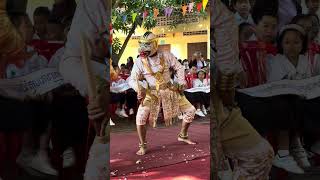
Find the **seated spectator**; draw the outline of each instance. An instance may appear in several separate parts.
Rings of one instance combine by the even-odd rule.
[[[294,24],[283,26],[279,34],[278,41],[278,50],[279,54],[271,59],[271,64],[269,72],[268,81],[276,81],[284,79],[294,80],[305,79],[311,77],[311,70],[306,56],[304,55],[307,50],[307,42],[308,42],[306,33],[301,26]],[[299,107],[294,105],[300,102],[294,96],[287,100],[290,101],[290,107],[292,107],[292,112],[295,112],[295,116],[290,116],[289,121],[286,122],[286,128],[280,130],[278,137],[278,150],[273,163],[276,167],[282,168],[293,172],[300,173],[304,172],[302,168],[310,167],[311,165],[308,159],[307,154],[302,145],[301,136],[298,130],[303,121],[300,117],[298,112],[300,112]]]
[[[188,70],[189,68],[189,61],[186,59],[185,58],[182,62],[182,63],[184,66],[185,70]]]
[[[274,44],[276,40],[277,29],[278,25],[278,18],[277,11],[271,8],[266,10],[257,9],[253,8],[252,16],[254,21],[256,25],[256,29],[257,41],[260,41],[265,43]]]
[[[197,80],[196,78],[193,82],[193,86],[194,88],[199,87],[206,87],[210,86],[210,79],[207,78],[207,72],[203,69],[202,69],[198,71],[197,76]],[[199,102],[196,107],[198,114],[202,111],[204,115],[207,115],[207,109],[209,105],[210,93],[200,93],[198,99],[199,97]]]
[[[197,78],[197,73],[196,75],[197,71],[197,67],[194,65],[190,67],[190,69],[189,73],[184,76],[186,76],[187,88],[192,88],[193,84],[193,80]]]
[[[308,41],[308,57],[309,65],[311,69],[312,76],[319,75],[320,73],[320,56],[318,55],[320,52],[320,47],[319,43],[316,42],[316,38],[319,32],[319,20],[317,16],[309,14],[310,15],[299,15],[293,18],[292,23],[295,24],[302,26],[307,33]]]
[[[41,116],[46,117],[48,111],[48,107],[46,103],[40,100],[30,100],[30,104],[34,110],[35,115],[32,123],[33,127],[32,127],[31,131],[27,131],[24,135],[24,141],[21,153],[20,154],[17,159],[17,162],[21,167],[26,168],[30,167],[36,170],[45,174],[57,176],[58,172],[53,167],[50,162],[48,155],[49,137],[49,118],[40,118]],[[9,61],[6,71],[6,76],[8,79],[23,76],[39,70],[43,68],[47,67],[48,62],[43,56],[39,56],[38,53],[32,52],[29,58],[17,59],[13,61],[20,63],[10,63]],[[31,22],[29,18],[25,13],[20,15],[16,15],[11,17],[18,31],[24,39],[28,41],[33,34]],[[32,135],[36,135],[40,136],[39,141],[39,147],[34,155],[33,151],[33,144]],[[27,48],[25,48],[25,52],[27,55]]]

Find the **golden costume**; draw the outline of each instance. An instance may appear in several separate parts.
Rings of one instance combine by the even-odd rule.
[[[165,52],[157,52],[157,41],[155,36],[151,33],[146,33],[140,41],[140,48],[139,50],[141,54],[134,64],[129,81],[130,86],[137,92],[146,91],[146,96],[140,105],[137,113],[136,122],[137,125],[145,125],[149,118],[149,124],[155,127],[161,106],[162,106],[164,115],[165,125],[171,125],[173,121],[173,118],[177,117],[180,112],[184,113],[183,122],[191,123],[195,114],[195,109],[182,93],[182,87],[186,84],[184,74],[184,68],[176,59],[173,54]],[[170,68],[176,71],[177,82],[173,83],[170,82],[171,76]],[[147,83],[147,88],[142,87],[139,82],[141,75]],[[152,57],[144,55],[145,51],[149,54],[156,54]]]
[[[0,26],[1,24],[0,33],[0,45],[1,49],[0,50],[0,55],[11,55],[19,53],[25,46],[24,40],[23,40],[18,32],[14,26],[11,22],[7,14],[6,6],[7,2],[6,0],[0,0]]]

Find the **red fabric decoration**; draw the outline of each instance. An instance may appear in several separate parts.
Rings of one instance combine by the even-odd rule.
[[[267,54],[271,54],[276,55],[277,51],[276,47],[270,44],[262,43],[264,42],[253,41],[249,41],[244,43],[239,44],[239,48],[240,52],[239,54],[240,58],[240,62],[243,68],[243,69],[247,76],[248,87],[251,87],[260,85],[266,83],[267,79],[266,74],[266,56]]]

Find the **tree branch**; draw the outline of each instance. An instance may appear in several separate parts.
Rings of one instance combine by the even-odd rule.
[[[117,59],[114,59],[114,61],[117,65],[119,61],[129,41],[131,37],[134,33],[136,29],[137,25],[138,24],[134,23],[127,36],[120,50],[119,49],[119,53],[115,56],[116,55],[112,55]]]

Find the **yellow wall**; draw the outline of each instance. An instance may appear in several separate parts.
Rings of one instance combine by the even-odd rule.
[[[207,42],[207,57],[210,58],[210,38],[209,34],[210,30],[210,22],[209,18],[201,20],[199,23],[181,24],[176,28],[171,29],[167,26],[157,27],[151,31],[156,34],[160,34],[164,33],[168,36],[165,38],[159,38],[159,44],[161,44],[161,41],[164,41],[164,44],[171,44],[171,52],[179,59],[186,59],[188,55],[187,46],[188,43]],[[128,44],[118,64],[126,63],[127,58],[132,56],[135,61],[138,54],[138,40],[134,39],[130,39]],[[183,32],[192,31],[201,31],[203,30],[207,30],[207,35],[183,36]],[[124,42],[126,35],[121,32],[115,32],[114,37],[118,37],[122,43]],[[137,28],[135,32],[134,36],[139,36],[143,35],[146,30],[142,28]]]
[[[161,42],[165,44],[171,44],[171,52],[179,59],[187,59],[188,53],[187,49],[187,45],[188,43],[207,42],[207,47],[211,46],[210,45],[210,41],[208,41],[208,35],[183,36],[183,33],[174,33],[174,37],[172,32],[171,34],[167,34],[167,38],[159,38],[159,44],[161,44]],[[124,63],[126,63],[127,58],[131,56],[132,56],[135,60],[138,54],[138,40],[135,40],[131,39],[128,44],[119,62],[119,64]],[[207,57],[210,57],[209,53],[211,52],[207,49]],[[124,41],[124,37],[119,40]]]

